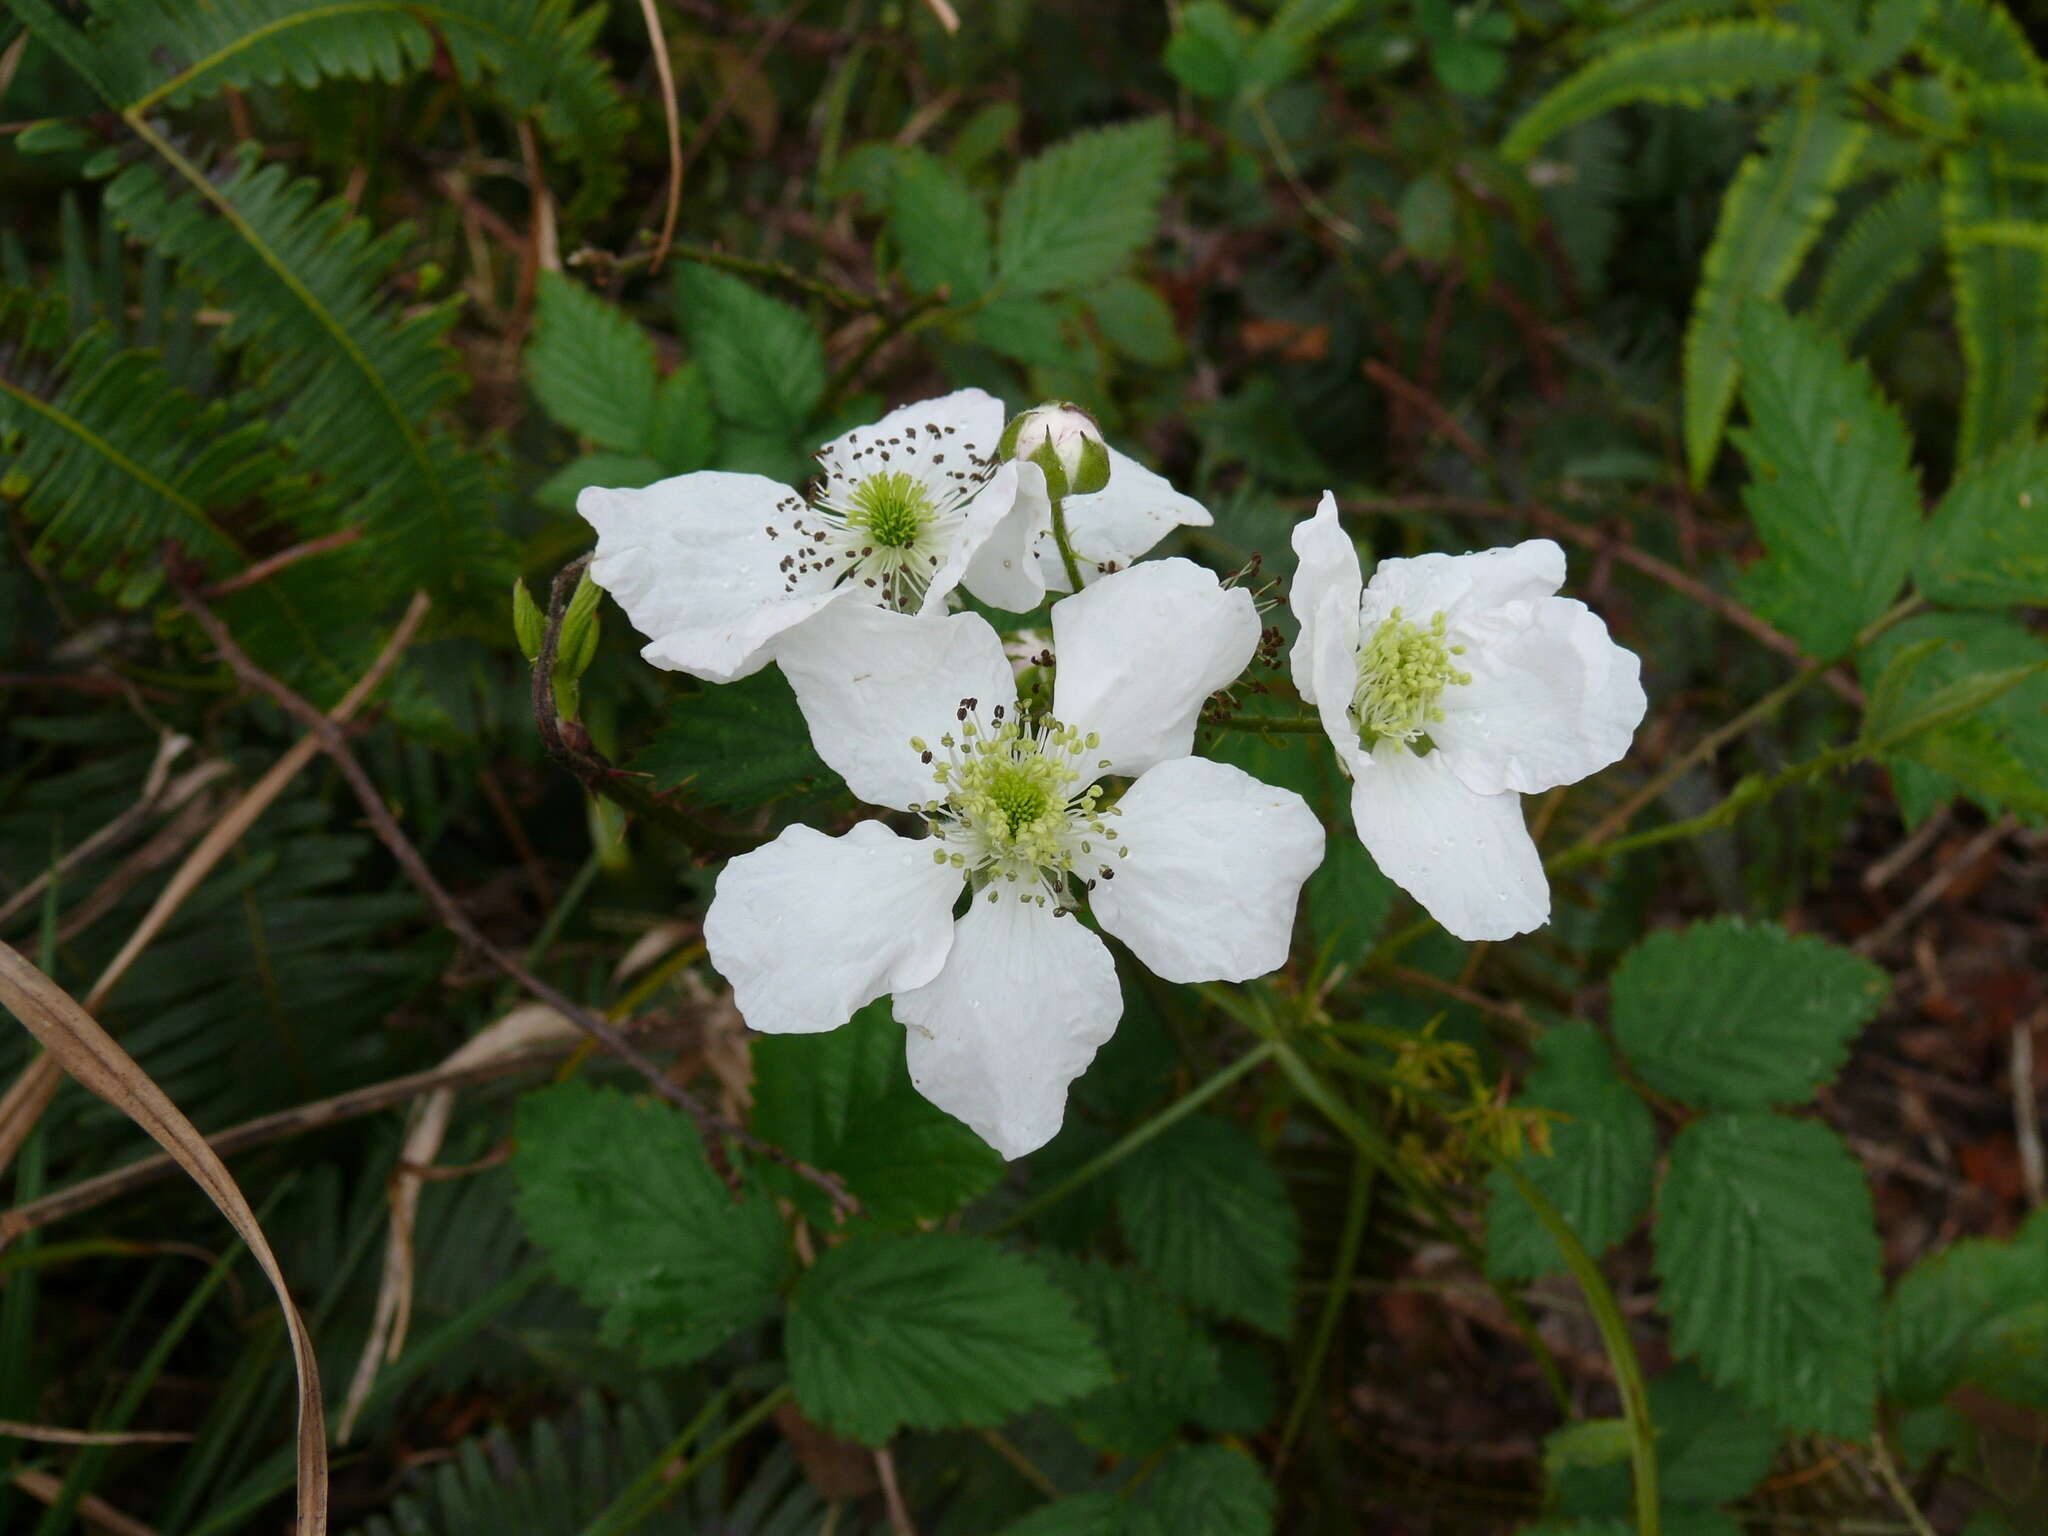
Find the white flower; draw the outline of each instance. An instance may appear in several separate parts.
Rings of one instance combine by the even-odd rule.
[[[1458,556],[1435,554],[1379,562],[1370,584],[1362,584],[1357,553],[1327,492],[1314,517],[1296,526],[1292,541],[1300,561],[1290,600],[1302,630],[1290,657],[1296,688],[1317,712],[1353,784],[1352,811],[1359,836],[1381,869],[1452,933],[1467,940],[1506,938],[1542,925],[1549,917],[1548,881],[1521,814],[1520,796],[1577,781],[1621,757],[1646,710],[1638,657],[1612,642],[1602,621],[1579,602],[1554,596],[1565,575],[1564,553],[1548,539]]]
[[[749,1026],[767,1032],[829,1031],[874,998],[892,993],[916,1087],[1012,1158],[1040,1146],[1060,1128],[1067,1088],[1119,1020],[1122,1002],[1109,949],[1071,910],[1083,890],[1098,923],[1168,981],[1247,980],[1284,963],[1298,889],[1322,857],[1323,831],[1302,799],[1219,763],[1188,756],[1201,703],[1245,667],[1260,633],[1251,598],[1187,561],[1172,558],[1108,577],[1051,610],[1056,665],[1049,714],[1021,712],[1013,672],[996,632],[978,615],[906,616],[864,606],[835,606],[786,638],[777,656],[802,705],[819,752],[864,800],[922,817],[926,835],[907,839],[872,820],[835,839],[800,825],[725,866],[704,925],[705,942]],[[1118,775],[1136,779],[1115,799],[1099,780]]]
[[[995,607],[1030,607],[1044,590],[1026,555],[1033,532],[1047,520],[1042,478],[1020,498],[1025,472],[994,457],[1006,415],[1000,400],[973,388],[896,409],[872,426],[848,432],[817,450],[821,478],[813,501],[764,476],[717,471],[680,475],[640,489],[588,488],[579,495],[578,510],[599,534],[592,579],[615,597],[648,641],[641,654],[651,663],[716,682],[736,680],[766,665],[776,638],[836,601],[938,613],[959,583]]]

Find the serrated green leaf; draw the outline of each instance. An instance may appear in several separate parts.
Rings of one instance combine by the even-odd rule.
[[[1695,484],[1703,481],[1714,459],[1737,383],[1736,324],[1742,309],[1753,301],[1779,298],[1832,213],[1835,194],[1854,165],[1869,130],[1842,112],[1836,98],[1811,89],[1765,124],[1759,149],[1745,160],[1723,199],[1713,239],[1704,259],[1684,346],[1684,427],[1688,458]]]
[[[800,311],[757,290],[737,277],[701,264],[687,262],[677,268],[676,286],[680,317],[697,362],[708,377],[720,416],[737,427],[791,439],[802,432],[820,402],[827,378],[823,344],[811,321]]]
[[[1972,238],[1971,230],[1985,225],[2037,223],[2048,219],[2048,185],[2028,176],[2012,175],[1997,145],[1980,139],[1944,157],[1943,215],[1959,334],[1967,367],[1958,455],[1959,465],[1977,464],[2035,433],[2048,395],[2048,251]]]
[[[1933,1406],[1965,1382],[2009,1400],[2048,1410],[2048,1286],[2048,1211],[2036,1211],[2010,1241],[1968,1238],[1920,1260],[1899,1279],[1886,1305],[1883,1324],[1883,1378],[1886,1394],[1911,1407]]]
[[[1289,1332],[1300,1247],[1295,1216],[1281,1175],[1255,1141],[1231,1123],[1206,1116],[1189,1116],[1139,1149],[1118,1166],[1114,1179],[1120,1223],[1133,1252],[1170,1292],[1198,1308],[1239,1319],[1280,1337]]]
[[[1139,1488],[1130,1511],[1129,1536],[1182,1536],[1195,1531],[1228,1532],[1232,1536],[1272,1536],[1277,1510],[1277,1496],[1261,1469],[1247,1454],[1222,1444],[1182,1446],[1171,1453]]]
[[[1173,78],[1196,95],[1212,101],[1228,101],[1243,89],[1252,35],[1250,26],[1219,0],[1196,0],[1180,9],[1173,34],[1165,47],[1163,61]]]
[[[2048,806],[2042,785],[2015,776],[2002,756],[1986,758],[1981,751],[1987,739],[1987,711],[2020,688],[2048,673],[2048,656],[2031,647],[2028,661],[1991,671],[1968,671],[1948,682],[1938,680],[1954,661],[1941,637],[1913,641],[1893,655],[1873,685],[1860,745],[1871,754],[1903,753],[1953,777],[1974,774],[1991,794],[2032,810]]]
[[[1887,610],[1906,576],[1922,521],[1920,487],[1911,463],[1912,444],[1902,418],[1879,391],[1863,362],[1849,358],[1836,339],[1811,321],[1788,316],[1774,304],[1753,303],[1738,315],[1735,352],[1749,425],[1732,434],[1752,473],[1743,497],[1767,549],[1766,559],[1745,575],[1744,595],[1756,609],[1792,634],[1809,654],[1826,659],[1849,651],[1860,631]]]
[[[1630,1065],[1655,1089],[1702,1108],[1749,1109],[1802,1102],[1840,1070],[1855,1036],[1881,1007],[1888,988],[1884,972],[1857,956],[1813,936],[1794,936],[1775,925],[1725,918],[1652,934],[1626,955],[1612,977],[1612,1023],[1616,1039]]]
[[[625,313],[560,273],[541,272],[534,330],[524,358],[525,371],[537,397],[555,422],[606,447],[626,452],[644,452],[658,383],[655,349],[647,333]]]
[[[1933,0],[1915,45],[1937,67],[1965,79],[1989,82],[2039,82],[2043,73],[2041,61],[2034,53],[2024,32],[2004,6],[1995,0]]]
[[[1125,1507],[1113,1492],[1095,1491],[1062,1498],[1037,1510],[1014,1524],[1004,1527],[1001,1536],[1130,1536]]]
[[[827,1250],[799,1282],[790,1300],[785,1338],[792,1384],[807,1417],[837,1433],[879,1446],[904,1426],[923,1429],[993,1424],[1034,1406],[1070,1400],[1109,1383],[1109,1365],[1068,1299],[1037,1266],[985,1239],[943,1232],[915,1236],[862,1236]]]
[[[1871,1199],[1862,1171],[1830,1128],[1765,1112],[1712,1113],[1679,1132],[1658,1202],[1654,1262],[1677,1351],[1696,1357],[1707,1376],[1766,1412],[1778,1428],[1862,1439],[1872,1432],[1875,1406],[1880,1258]]]
[[[1119,276],[1091,289],[1085,297],[1089,311],[1107,343],[1122,355],[1149,366],[1166,367],[1178,362],[1183,352],[1173,312],[1157,290],[1133,277]]]
[[[2009,809],[2048,812],[2048,676],[2034,674],[1950,724],[1913,735],[1888,759],[1903,808],[1910,801],[1913,821],[1961,789],[1998,814]],[[2003,614],[1934,613],[1915,616],[1879,637],[1858,659],[1868,692],[1907,714],[1918,712],[1935,692],[1979,678],[2038,666],[2048,658],[2048,643]],[[1904,677],[1891,677],[1891,668],[1908,649],[1934,643]]]
[[[662,1103],[633,1099],[615,1090],[570,1083],[530,1092],[520,1100],[515,1160],[518,1210],[534,1242],[548,1252],[558,1276],[604,1313],[604,1337],[615,1344],[630,1343],[648,1366],[688,1363],[770,1313],[789,1262],[786,1230],[770,1198],[755,1191],[736,1201],[707,1162],[700,1136],[686,1117]]]
[[[1941,238],[1941,190],[1934,178],[1922,175],[1904,178],[1854,218],[1827,255],[1812,313],[1824,327],[1843,338],[1853,338],[1887,301],[1935,253]]]
[[[1026,365],[1057,368],[1074,360],[1075,344],[1067,329],[1061,304],[1036,297],[1007,296],[994,299],[974,312],[967,321],[966,332],[975,341]]]
[[[1112,1384],[1062,1407],[1061,1415],[1084,1440],[1100,1449],[1130,1456],[1146,1456],[1160,1449],[1220,1382],[1219,1353],[1204,1329],[1142,1274],[1076,1258],[1058,1261],[1053,1271],[1062,1288],[1079,1302],[1080,1313],[1102,1344],[1115,1380]]]
[[[990,283],[993,256],[989,217],[981,202],[959,173],[919,148],[901,150],[890,185],[889,228],[901,256],[905,275],[914,290],[928,294],[947,287],[953,303],[966,304],[981,297]]]
[[[1929,519],[1915,569],[1916,580],[1929,599],[1954,606],[1985,607],[2048,603],[2048,439],[2015,444],[1987,462],[1960,473]]]
[[[662,477],[662,467],[653,459],[640,455],[601,451],[583,456],[562,467],[535,489],[532,495],[537,504],[552,510],[573,511],[580,491],[591,486],[644,486]]]
[[[656,459],[665,475],[683,474],[710,467],[717,457],[718,421],[710,386],[703,370],[693,363],[683,366],[663,380],[655,396],[645,432],[645,450]]]
[[[1537,1042],[1537,1064],[1528,1077],[1517,1105],[1555,1111],[1565,1118],[1550,1123],[1551,1156],[1525,1155],[1520,1169],[1557,1208],[1591,1254],[1598,1255],[1631,1231],[1650,1201],[1656,1150],[1654,1124],[1642,1099],[1618,1076],[1609,1049],[1590,1025],[1575,1023],[1549,1028]],[[1504,1171],[1488,1173],[1489,1200],[1486,1231],[1487,1269],[1505,1278],[1528,1278],[1564,1270],[1565,1261],[1552,1238]]]
[[[1633,102],[1691,105],[1791,83],[1814,71],[1824,53],[1821,37],[1814,31],[1770,21],[1743,21],[1692,25],[1605,52],[1552,89],[1516,123],[1501,145],[1501,155],[1510,161],[1527,160],[1552,137],[1579,122]]]
[[[1415,179],[1404,190],[1396,206],[1397,229],[1403,248],[1421,260],[1435,265],[1447,260],[1455,247],[1457,203],[1450,184],[1443,175],[1429,173]]]
[[[1004,1166],[1002,1158],[964,1125],[923,1098],[912,1086],[905,1059],[904,1032],[884,998],[862,1009],[838,1029],[822,1035],[757,1037],[752,1043],[754,1074],[753,1129],[765,1140],[804,1161],[842,1175],[868,1217],[894,1223],[944,1216],[993,1187]],[[819,1220],[829,1220],[821,1190],[772,1165],[762,1169],[763,1178]]]
[[[1164,116],[1073,135],[1023,166],[1002,199],[997,248],[997,273],[1006,292],[1032,294],[1079,288],[1114,275],[1154,234],[1170,161],[1170,128]]]
[[[651,774],[658,789],[687,788],[694,798],[709,806],[746,809],[792,793],[836,790],[842,782],[818,756],[792,690],[777,669],[768,668],[733,683],[702,689],[671,699],[667,720],[633,760],[634,771]]]

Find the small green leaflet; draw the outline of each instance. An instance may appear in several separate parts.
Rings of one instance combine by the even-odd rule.
[[[1180,1122],[1127,1157],[1115,1172],[1116,1203],[1123,1230],[1133,1252],[1169,1291],[1198,1308],[1241,1320],[1279,1337],[1289,1333],[1299,1242],[1294,1213],[1281,1175],[1255,1140],[1230,1122],[1198,1114]]]
[[[554,421],[603,447],[625,452],[638,452],[646,440],[658,382],[655,348],[646,331],[622,311],[560,273],[541,272],[534,331],[524,357],[527,376],[542,404]]]
[[[1899,1279],[1885,1309],[1883,1329],[1883,1378],[1887,1394],[1914,1408],[1939,1404],[1959,1385],[1968,1383],[1997,1396],[2048,1412],[2048,1242],[2048,1210],[2037,1210],[2010,1242],[1969,1238],[1923,1259]]]
[[[822,1035],[757,1037],[753,1042],[755,1133],[797,1158],[841,1175],[867,1216],[888,1223],[942,1217],[991,1188],[1002,1173],[1003,1159],[971,1130],[914,1091],[905,1062],[904,1032],[884,999],[866,1006],[841,1028]],[[819,1220],[830,1220],[822,1191],[782,1169],[766,1165],[762,1178]]]
[[[1101,1341],[1116,1379],[1113,1384],[1065,1406],[1060,1413],[1084,1440],[1104,1450],[1140,1457],[1159,1450],[1221,1382],[1218,1349],[1201,1327],[1142,1274],[1087,1260],[1065,1259],[1056,1263],[1055,1274],[1063,1289],[1080,1301],[1081,1313]]]
[[[694,262],[677,268],[676,292],[680,318],[696,359],[708,378],[721,417],[734,425],[792,442],[802,434],[820,403],[827,378],[823,346],[815,327],[801,311],[762,293],[731,275]]]
[[[1659,1199],[1653,1258],[1677,1351],[1696,1358],[1704,1374],[1767,1413],[1777,1428],[1861,1439],[1871,1434],[1875,1414],[1880,1258],[1871,1197],[1861,1169],[1829,1127],[1766,1112],[1712,1113],[1679,1132]]]
[[[1109,1365],[1070,1300],[1036,1265],[984,1238],[936,1232],[905,1236],[862,1236],[830,1249],[804,1274],[790,1300],[785,1338],[792,1383],[806,1416],[839,1434],[879,1446],[904,1426],[925,1429],[994,1424],[1035,1406],[1069,1400],[1110,1383]]]
[[[1817,937],[1790,935],[1777,926],[1726,918],[1653,934],[1628,953],[1612,977],[1612,1020],[1615,1037],[1629,1063],[1654,1089],[1701,1108],[1746,1109],[1803,1102],[1842,1068],[1854,1037],[1882,1005],[1888,984],[1881,969]]]
[[[998,281],[1008,294],[1035,294],[1080,288],[1115,275],[1127,260],[1153,237],[1171,158],[1171,137],[1167,119],[1161,116],[1073,135],[1026,164],[1017,174],[1002,199],[996,250]]]
[[[1537,1042],[1538,1063],[1528,1077],[1517,1106],[1555,1110],[1564,1117],[1550,1125],[1552,1156],[1525,1155],[1520,1168],[1557,1209],[1593,1256],[1625,1237],[1650,1204],[1657,1141],[1649,1109],[1617,1074],[1609,1049],[1590,1025],[1573,1023],[1550,1028]],[[1526,1278],[1564,1270],[1564,1258],[1532,1209],[1503,1171],[1488,1173],[1487,1266],[1497,1277]]]
[[[1902,419],[1878,391],[1864,363],[1849,358],[1838,342],[1809,320],[1787,316],[1773,304],[1752,303],[1738,317],[1736,351],[1749,426],[1732,434],[1752,473],[1743,498],[1768,549],[1767,559],[1746,574],[1742,590],[1753,607],[1795,636],[1809,654],[1826,659],[1849,651],[1859,631],[1886,611],[1905,578],[1920,527],[1921,492],[1910,462],[1911,444]]]
[[[844,786],[817,755],[791,688],[778,670],[770,667],[738,681],[675,696],[669,704],[667,721],[633,759],[633,770],[651,775],[659,789],[685,788],[696,801],[714,807],[746,809],[792,793],[835,792]]]
[[[1681,1363],[1648,1385],[1650,1417],[1656,1427],[1660,1507],[1667,1529],[1682,1529],[1686,1520],[1704,1518],[1713,1508],[1747,1495],[1769,1470],[1779,1438],[1767,1420],[1730,1393],[1714,1386],[1690,1363]],[[1572,1431],[1592,1422],[1622,1431],[1617,1454],[1565,1463],[1555,1455],[1564,1430],[1554,1432],[1545,1445],[1552,1490],[1560,1511],[1582,1518],[1623,1518],[1633,1507],[1625,1426],[1622,1420],[1599,1420],[1566,1427]]]
[[[534,1241],[550,1255],[557,1275],[603,1312],[606,1341],[631,1344],[648,1366],[687,1364],[771,1312],[789,1262],[785,1229],[772,1201],[757,1190],[736,1201],[707,1163],[700,1137],[688,1119],[668,1106],[578,1082],[529,1092],[520,1102],[515,1160],[518,1209]]]
[[[967,304],[983,296],[991,279],[992,245],[989,218],[979,199],[958,172],[914,146],[899,152],[889,191],[889,229],[901,256],[905,276],[916,291],[931,294],[944,286],[955,304]]]
[[[1966,607],[2048,604],[2048,441],[2034,440],[2014,445],[2003,453],[1959,475],[1930,518],[1914,574],[1926,595],[1935,602]]]

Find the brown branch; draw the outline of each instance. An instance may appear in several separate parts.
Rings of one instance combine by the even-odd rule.
[[[260,583],[281,570],[304,559],[349,546],[362,538],[364,531],[361,526],[355,526],[290,547],[255,563],[238,573],[214,583],[204,589],[202,595],[210,601]]]
[[[174,560],[166,562],[171,583],[184,606],[246,686],[264,695],[303,723],[349,784],[373,829],[444,924],[459,939],[536,999],[550,1005],[641,1075],[654,1091],[690,1117],[705,1140],[707,1154],[736,1195],[741,1184],[712,1133],[720,1134],[781,1163],[827,1193],[838,1209],[849,1211],[857,1207],[840,1180],[789,1156],[711,1109],[654,1063],[607,1021],[532,973],[524,963],[488,939],[442,886],[397,823],[383,797],[351,751],[345,734],[326,716],[254,664],[196,592]],[[541,659],[551,672],[556,644],[545,643]],[[546,671],[539,674],[552,699]]]

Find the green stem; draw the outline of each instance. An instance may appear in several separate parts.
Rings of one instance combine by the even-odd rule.
[[[1532,1317],[1519,1297],[1489,1273],[1477,1244],[1434,1191],[1415,1177],[1383,1135],[1364,1121],[1286,1043],[1271,1039],[1275,1057],[1300,1094],[1353,1143],[1356,1149],[1426,1213],[1491,1289],[1531,1351],[1560,1410],[1570,1414],[1570,1398],[1556,1360],[1536,1330]]]
[[[1284,1467],[1311,1404],[1320,1373],[1346,1302],[1359,1254],[1369,1206],[1375,1170],[1362,1153],[1358,1153],[1330,1285],[1322,1305],[1301,1374],[1300,1384],[1284,1425],[1276,1458],[1276,1469]]]
[[[1615,1375],[1629,1432],[1638,1536],[1659,1536],[1659,1508],[1655,1437],[1641,1365],[1615,1297],[1586,1248],[1552,1202],[1514,1161],[1503,1158],[1497,1164],[1515,1185],[1557,1245],[1588,1303]]]
[[[634,1530],[691,1482],[695,1477],[781,1407],[793,1394],[786,1382],[766,1394],[680,1469],[668,1474],[666,1470],[695,1439],[723,1394],[692,1422],[623,1493],[584,1530],[583,1536],[622,1536]]]
[[[1268,1040],[1224,1068],[1111,1146],[993,1227],[988,1235],[997,1236],[1012,1231],[1102,1174],[1273,1055],[1280,1046]]]
[[[1078,593],[1084,589],[1077,560],[1072,548],[1064,515],[1063,498],[1054,494],[1050,499],[1052,533],[1067,577],[1071,585],[1071,591]]]

